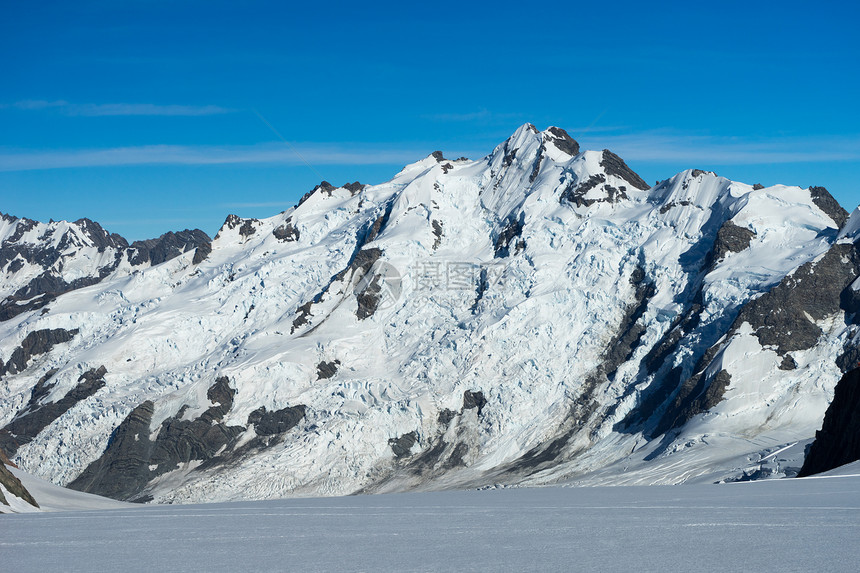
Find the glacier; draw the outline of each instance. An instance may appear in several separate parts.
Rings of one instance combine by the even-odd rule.
[[[777,477],[795,475],[858,341],[856,283],[860,261],[855,245],[860,214],[849,215],[821,188],[748,185],[693,168],[650,186],[610,151],[584,151],[563,129],[524,125],[483,159],[447,159],[437,151],[378,185],[320,183],[294,207],[265,220],[229,216],[214,239],[187,230],[165,242],[169,256],[135,256],[147,245],[97,241],[74,223],[26,223],[4,215],[0,234],[4,247],[20,246],[2,266],[4,304],[14,309],[0,323],[0,444],[21,468],[51,482],[124,500],[184,503],[565,483],[585,485],[690,484],[737,480],[756,473]],[[41,265],[20,254],[71,229],[78,238],[58,261]],[[26,285],[49,270],[67,283],[91,277],[70,290],[27,298]],[[768,465],[783,450],[797,455]]]

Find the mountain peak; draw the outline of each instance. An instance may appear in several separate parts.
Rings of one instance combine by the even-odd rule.
[[[605,170],[607,174],[616,176],[624,180],[634,187],[640,190],[648,190],[650,187],[642,178],[631,169],[627,165],[620,157],[607,149],[603,149],[602,158],[600,164]]]
[[[553,126],[551,126],[544,132],[546,140],[552,143],[555,147],[573,157],[580,153],[580,148],[579,143],[570,136],[564,129]]]

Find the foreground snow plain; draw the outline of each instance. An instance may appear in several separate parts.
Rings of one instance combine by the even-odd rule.
[[[11,515],[0,518],[0,553],[5,571],[359,571],[520,571],[524,570],[677,571],[777,570],[784,571],[855,571],[860,555],[860,464],[855,463],[820,477],[713,485],[626,487],[570,487],[514,488],[211,504],[127,507],[123,509]]]

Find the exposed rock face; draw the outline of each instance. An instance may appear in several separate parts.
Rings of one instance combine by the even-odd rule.
[[[243,219],[237,215],[233,214],[228,214],[222,227],[226,227],[228,229],[234,229],[239,226],[243,224]]]
[[[208,460],[214,457],[225,447],[233,443],[246,428],[239,426],[228,426],[221,421],[232,406],[235,391],[229,387],[227,377],[222,377],[211,387],[207,397],[216,404],[208,409],[197,418],[190,420],[182,419],[182,409],[177,415],[162,422],[160,430],[153,446],[150,458],[150,466],[157,466],[152,471],[153,477],[174,469],[179,465],[196,460]]]
[[[840,370],[843,374],[851,370],[860,366],[860,346],[855,345],[853,342],[849,342],[845,350],[837,359],[836,363]]]
[[[0,431],[0,447],[13,456],[20,446],[29,442],[49,425],[78,403],[92,396],[105,385],[104,376],[106,372],[105,366],[101,366],[97,369],[91,369],[80,376],[77,385],[58,401],[40,405],[39,399],[47,393],[44,377],[34,388],[30,401],[25,409]]]
[[[139,494],[150,478],[149,460],[151,455],[150,425],[154,411],[154,404],[150,401],[145,401],[134,409],[114,431],[103,455],[84,470],[75,480],[68,484],[69,488],[102,495],[116,499],[127,499]]]
[[[787,353],[783,358],[783,359],[779,366],[780,370],[787,370],[785,371],[793,370],[797,368],[797,364],[795,360]]]
[[[198,245],[192,260],[192,264],[197,265],[204,261],[211,253],[212,249],[211,242],[205,242]]]
[[[27,489],[23,485],[17,477],[10,471],[6,468],[5,464],[0,463],[0,484],[11,494],[25,501],[38,509],[39,505]],[[0,503],[7,505],[11,505],[0,490]]]
[[[604,361],[600,368],[602,374],[608,377],[613,377],[619,366],[630,358],[637,347],[646,330],[640,319],[646,310],[651,299],[655,294],[656,290],[654,284],[650,281],[641,267],[637,267],[631,274],[629,281],[634,290],[634,302],[628,306],[616,333],[607,347],[604,356]]]
[[[640,190],[646,190],[650,188],[645,181],[631,169],[627,165],[620,157],[608,150],[604,150],[602,160],[600,164],[605,170],[607,174],[616,176],[628,182],[633,187]]]
[[[273,230],[273,234],[280,242],[287,242],[298,241],[300,237],[300,232],[292,224],[289,217],[285,223],[277,227]]]
[[[363,238],[359,239],[360,246],[359,250],[365,246],[366,244],[376,240],[382,230],[385,226],[390,216],[390,210],[391,206],[388,206],[385,213],[381,215],[377,218],[366,232]]]
[[[309,318],[312,317],[312,307],[313,301],[311,300],[297,307],[296,312],[296,318],[293,320],[291,328],[291,334],[301,327],[305,325],[309,322]]]
[[[615,203],[628,198],[626,186],[622,185],[617,188],[607,183],[606,176],[602,173],[590,176],[586,181],[574,181],[563,191],[560,197],[560,202],[568,201],[578,207],[588,207],[597,203]],[[589,191],[599,187],[604,192],[598,197],[588,197]]]
[[[585,430],[595,416],[600,416],[595,394],[600,385],[615,378],[619,367],[632,356],[647,328],[640,321],[655,293],[655,286],[648,280],[642,267],[635,267],[629,278],[629,283],[633,290],[633,301],[625,308],[622,318],[613,335],[604,348],[599,366],[587,376],[577,399],[571,404],[567,418],[555,436],[541,444],[530,449],[519,458],[506,467],[506,471],[529,473],[552,466],[562,456],[577,433]]]
[[[670,211],[671,209],[677,207],[690,206],[693,204],[688,200],[683,200],[677,203],[671,201],[665,204],[660,208],[659,213],[664,214]],[[659,181],[657,184],[659,185]]]
[[[358,319],[364,319],[373,315],[381,299],[381,277],[374,276],[367,283],[365,287],[356,293],[357,304],[356,315]],[[354,276],[365,277],[382,255],[382,251],[377,248],[367,248],[358,252],[346,270]],[[335,278],[337,280],[343,280],[345,273]]]
[[[464,392],[463,405],[463,410],[472,409],[477,409],[478,416],[480,416],[483,409],[487,402],[487,401],[482,392],[477,391],[473,392],[468,390]]]
[[[740,252],[748,248],[752,239],[757,236],[753,231],[739,226],[728,220],[719,229],[714,247],[711,253],[710,263],[711,265],[722,260],[727,253],[731,252],[735,253]]]
[[[9,262],[16,260],[37,265],[47,270],[60,264],[70,250],[83,247],[92,246],[100,253],[110,250],[122,250],[128,246],[127,241],[119,235],[107,233],[99,224],[88,219],[80,219],[61,228],[58,224],[45,225],[26,218],[21,219],[3,215],[5,221],[16,224],[14,231],[0,243],[0,269],[6,267]],[[41,233],[38,238],[27,240],[24,236],[36,230]]]
[[[332,378],[336,373],[340,364],[340,360],[336,360],[329,362],[320,362],[317,367],[317,373],[318,379],[325,379]]]
[[[684,368],[680,365],[671,367],[671,358],[679,349],[682,343],[700,324],[702,309],[701,292],[698,292],[693,302],[686,311],[675,319],[666,333],[649,351],[642,360],[647,373],[656,377],[657,382],[643,394],[640,406],[634,410],[619,427],[639,427],[650,417],[660,410],[671,397],[674,392],[679,391],[678,397],[685,391],[681,384],[684,379]],[[655,436],[668,430],[670,425],[660,425],[648,435]],[[701,371],[701,359],[696,365],[695,372]],[[669,405],[670,410],[677,405]],[[698,379],[690,384],[697,383]]]
[[[343,188],[349,191],[353,196],[361,192],[365,186],[365,185],[357,181],[353,181],[355,182],[343,184]]]
[[[806,263],[766,294],[748,303],[741,311],[736,323],[747,322],[753,326],[761,344],[775,346],[779,354],[811,348],[823,333],[813,320],[821,320],[840,311],[842,294],[860,274],[860,256],[853,245],[835,244],[820,261]]]
[[[434,243],[432,248],[435,250],[441,245],[443,234],[443,227],[441,222],[435,219],[431,221],[432,231],[435,237]]]
[[[256,233],[256,227],[260,222],[256,219],[251,218],[245,219],[233,214],[229,214],[215,238],[216,240],[220,238],[224,229],[229,230],[238,229],[239,236],[247,239]]]
[[[0,450],[0,463],[5,464],[5,465],[17,468],[18,466],[12,462],[11,461],[6,454],[1,448]]]
[[[256,229],[253,223],[257,220],[245,220],[239,230],[239,234],[247,238],[256,233]]]
[[[580,146],[565,130],[557,127],[551,127],[546,130],[552,137],[551,142],[560,150],[571,156],[577,156],[580,152]]]
[[[15,349],[5,365],[0,360],[0,376],[7,373],[14,374],[23,371],[32,357],[49,352],[55,345],[70,341],[79,331],[78,329],[71,330],[59,329],[44,329],[31,332],[24,339],[19,347]]]
[[[411,449],[418,441],[418,437],[417,432],[413,431],[396,438],[389,439],[389,444],[396,458],[402,458],[411,455]]]
[[[832,219],[836,224],[838,229],[842,229],[847,221],[849,214],[832,196],[824,187],[810,187],[809,190],[814,203]]]
[[[517,149],[513,148],[509,150],[506,142],[505,149],[505,153],[503,161],[503,167],[510,167],[513,163],[516,158]]]
[[[413,431],[388,441],[403,476],[408,476],[413,479],[443,473],[449,470],[467,465],[466,459],[474,453],[474,441],[480,429],[474,425],[475,418],[480,418],[487,401],[482,391],[465,390],[463,396],[463,405],[459,411],[441,409],[436,419],[438,426],[436,435],[422,440],[417,432]],[[474,418],[468,419],[466,413],[475,410]],[[423,449],[413,453],[415,445],[421,445]]]
[[[31,281],[0,303],[0,321],[8,320],[22,313],[43,308],[61,294],[96,284],[116,268],[116,264],[98,270],[98,276],[92,277],[84,277],[68,282],[48,272],[43,273]]]
[[[585,181],[580,183],[576,183],[566,189],[561,195],[560,200],[566,200],[574,204],[579,207],[588,206],[597,201],[594,199],[586,199],[585,196],[588,192],[606,181],[605,175],[601,174],[595,174]]]
[[[714,374],[710,374],[705,368],[713,360],[715,352],[708,352],[698,364],[706,366],[696,369],[697,373],[691,377],[682,385],[681,389],[654,434],[658,435],[674,428],[678,428],[696,415],[707,411],[717,405],[721,400],[726,389],[731,381],[731,375],[725,370],[720,370]]]
[[[382,285],[383,277],[375,273],[374,275],[363,287],[356,295],[357,306],[356,311],[356,316],[360,321],[374,315],[382,299]]]
[[[303,195],[295,207],[301,206],[303,204],[312,196],[317,192],[322,193],[331,197],[334,191],[339,188],[326,181],[322,181],[321,183],[308,192]],[[366,186],[357,181],[353,181],[355,182],[343,184],[342,188],[347,190],[353,196],[361,192]],[[446,161],[442,156],[441,152],[438,151],[430,154],[440,162]]]
[[[860,369],[855,369],[846,373],[837,384],[834,397],[825,415],[821,429],[816,433],[816,437],[808,452],[798,477],[803,477],[827,471],[855,461],[860,460]]]
[[[143,501],[147,499],[145,492],[148,483],[159,476],[195,461],[204,463],[199,466],[200,470],[208,469],[241,455],[253,447],[266,447],[275,443],[258,439],[240,451],[234,451],[237,438],[245,431],[246,427],[226,425],[222,420],[232,406],[236,391],[230,387],[228,378],[222,376],[208,389],[207,398],[215,404],[192,420],[183,419],[188,406],[182,408],[173,416],[163,421],[154,440],[150,438],[154,403],[145,401],[133,410],[114,432],[103,455],[87,467],[68,487],[121,500]],[[254,425],[257,436],[278,437],[296,426],[305,414],[305,407],[301,405],[270,412],[262,407],[249,414],[248,423]]]
[[[526,246],[525,242],[521,237],[523,229],[523,225],[519,218],[511,218],[503,227],[496,239],[494,247],[496,258],[501,258],[519,254]]]
[[[533,164],[531,173],[529,177],[529,183],[533,183],[538,177],[540,173],[540,169],[543,162],[546,150],[545,144],[542,143],[538,150],[536,157]]]
[[[184,253],[202,247],[204,251],[211,250],[211,240],[204,231],[187,229],[176,233],[169,232],[162,235],[158,238],[141,241],[136,241],[129,246],[129,260],[134,267],[148,262],[152,265],[160,264]]]
[[[306,409],[303,405],[293,407],[289,407],[270,412],[264,407],[259,408],[251,413],[248,418],[248,424],[253,425],[255,431],[258,436],[272,436],[285,433],[294,427],[305,417]]]

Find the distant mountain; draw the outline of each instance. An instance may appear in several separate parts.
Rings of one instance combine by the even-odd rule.
[[[72,488],[125,500],[179,502],[485,486],[489,484],[701,482],[796,474],[801,465],[777,455],[815,436],[840,376],[858,362],[859,211],[850,216],[823,188],[749,185],[691,169],[650,186],[611,151],[584,151],[564,130],[524,125],[485,158],[449,160],[437,151],[378,186],[319,184],[294,207],[261,221],[230,215],[213,241],[197,230],[130,245],[88,220],[43,224],[5,216],[0,228],[4,299],[0,327],[0,444],[24,470]]]
[[[46,224],[24,218],[20,219],[0,212],[0,267],[4,272],[3,280],[0,284],[0,320],[7,320],[23,312],[42,308],[63,293],[99,283],[109,277],[126,274],[131,270],[157,265],[190,250],[200,249],[202,258],[207,252],[212,241],[203,231],[197,230],[166,233],[159,238],[129,243],[121,236],[108,233],[97,223],[85,218],[74,222],[51,222]]]

